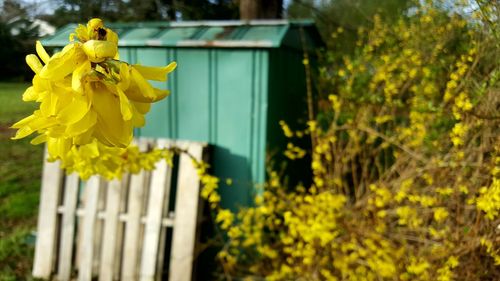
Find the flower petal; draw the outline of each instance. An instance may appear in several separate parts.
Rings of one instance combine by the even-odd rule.
[[[32,54],[30,54],[26,56],[25,60],[29,67],[37,74],[38,74],[42,71],[43,67],[39,59],[36,55]]]
[[[36,118],[35,113],[34,114],[26,117],[12,125],[11,128],[16,128],[18,129],[24,126],[28,123],[32,121],[32,120]]]
[[[108,28],[106,28],[106,41],[108,41],[116,44],[117,46],[118,42],[118,36],[115,32]]]
[[[50,58],[50,57],[44,48],[40,41],[37,40],[36,43],[36,51],[41,60],[46,64],[49,62]]]
[[[32,133],[36,131],[34,130],[30,127],[26,126],[19,129],[18,130],[15,135],[15,136],[10,139],[14,140],[21,139],[26,137],[32,134]]]
[[[48,138],[47,141],[47,147],[50,157],[50,159],[64,159],[68,152],[70,151],[71,147],[71,139],[57,138]]]
[[[131,105],[128,99],[121,89],[118,87],[116,87],[119,98],[120,104],[120,110],[124,121],[125,120],[130,120],[132,117],[132,110]]]
[[[36,145],[43,143],[47,141],[47,135],[43,134],[40,135],[34,138],[30,141],[31,144]]]
[[[123,119],[119,104],[120,103],[119,98],[115,96],[102,84],[98,84],[94,87],[93,104],[93,108],[98,115],[98,119],[95,133],[103,143],[107,142],[115,146],[121,147],[125,147],[129,145],[132,139],[132,122],[123,120]]]
[[[173,62],[168,65],[163,67],[153,67],[140,65],[136,64],[132,66],[146,79],[149,80],[162,81],[166,81],[167,79],[167,74],[171,72],[175,69],[177,65],[176,62]]]
[[[31,101],[36,101],[38,98],[39,94],[35,91],[33,86],[30,86],[30,87],[26,89],[24,93],[23,92],[22,100],[26,102]]]
[[[83,94],[83,83],[82,81],[87,73],[91,70],[91,66],[90,61],[86,61],[81,64],[81,65],[77,67],[73,73],[72,78],[72,89],[76,92]]]
[[[86,56],[81,47],[81,44],[77,43],[72,43],[74,44],[67,45],[62,51],[55,54],[50,60],[43,68],[40,72],[40,77],[51,80],[60,80],[70,74],[82,63],[86,60]]]
[[[129,99],[138,102],[149,103],[158,101],[164,98],[166,95],[165,93],[160,91],[156,91],[144,78],[135,68],[130,68],[131,82],[129,88],[125,92],[125,93]]]
[[[75,123],[82,119],[86,115],[90,108],[90,105],[86,98],[84,97],[75,96],[73,100],[57,114],[57,120],[63,124],[67,125]]]
[[[139,113],[144,114],[148,113],[151,107],[151,105],[150,103],[132,102],[133,106],[136,108]]]
[[[119,87],[123,90],[125,90],[129,88],[130,84],[130,70],[127,63],[121,63],[120,66],[120,80],[118,84],[118,88]]]
[[[97,115],[94,111],[90,110],[85,115],[85,116],[77,122],[72,124],[68,125],[65,132],[67,135],[72,137],[75,136],[82,134],[89,130],[96,124],[97,120]]]

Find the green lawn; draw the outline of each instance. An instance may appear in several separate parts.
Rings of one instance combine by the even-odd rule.
[[[34,146],[29,144],[29,140],[14,141],[9,139],[14,135],[15,130],[8,128],[15,122],[26,116],[30,115],[37,106],[34,102],[26,103],[22,101],[22,94],[29,84],[23,83],[0,83],[0,212],[1,216],[0,223],[0,281],[15,280],[31,280],[30,275],[33,252],[33,247],[29,240],[30,232],[36,228],[36,216],[38,205],[43,146]]]

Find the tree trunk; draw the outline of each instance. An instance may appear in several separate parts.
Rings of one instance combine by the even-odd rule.
[[[240,15],[240,19],[244,20],[261,19],[277,19],[282,18],[283,6],[283,0],[239,0]]]

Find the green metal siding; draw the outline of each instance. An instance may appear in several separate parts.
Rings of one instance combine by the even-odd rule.
[[[213,110],[210,99],[215,95],[209,90],[210,78],[210,65],[212,62],[209,50],[192,49],[179,49],[177,52],[177,62],[179,66],[177,70],[177,84],[176,90],[184,94],[178,96],[176,107],[177,109],[178,137],[184,139],[188,139],[211,142],[214,140],[211,131],[214,120],[209,117]]]
[[[177,138],[175,122],[175,104],[178,96],[173,94],[172,93],[176,93],[176,85],[177,73],[175,72],[169,76],[169,80],[166,82],[159,82],[151,81],[154,86],[163,89],[170,89],[171,95],[165,99],[154,104],[153,105],[150,112],[146,116],[146,126],[139,129],[138,134],[142,136]],[[175,51],[170,49],[158,48],[130,48],[132,53],[136,52],[136,58],[134,62],[146,65],[157,66],[162,66],[166,65],[170,62],[175,60]]]
[[[222,206],[233,207],[240,205],[248,205],[256,183],[263,182],[264,178],[265,165],[264,161],[266,133],[265,128],[265,123],[267,112],[267,90],[261,83],[267,83],[267,51],[250,50],[250,51],[235,50],[230,52],[217,51],[217,64],[216,71],[217,75],[216,112],[216,122],[217,126],[214,141],[216,145],[214,159],[215,174],[223,178],[229,177],[233,179],[234,185],[229,187],[222,186],[221,190],[225,200]]]
[[[268,62],[270,53],[266,50],[249,50],[233,49],[229,50],[206,49],[127,48],[120,54],[127,62],[158,66],[164,65],[174,60],[178,62],[178,68],[169,78],[168,82],[153,82],[154,86],[170,90],[172,94],[168,98],[153,105],[146,121],[146,126],[135,131],[138,136],[165,137],[209,142],[214,145],[213,162],[214,174],[222,179],[231,178],[234,186],[225,186],[224,180],[221,185],[224,206],[233,208],[248,204],[253,193],[255,183],[262,183],[265,178],[265,165],[267,105]]]

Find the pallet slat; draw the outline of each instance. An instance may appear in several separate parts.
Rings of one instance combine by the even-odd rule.
[[[141,222],[141,217],[142,203],[144,199],[144,189],[146,178],[146,171],[142,171],[138,174],[132,175],[130,181],[130,189],[129,191],[127,216],[125,217],[126,225],[125,223],[124,252],[122,265],[122,280],[137,280],[139,259],[139,241]],[[147,150],[148,144],[147,140],[143,139],[139,141],[139,149],[143,151]]]
[[[145,228],[141,261],[140,276],[140,281],[153,281],[156,273],[156,259],[158,254],[158,250],[161,227],[162,214],[165,202],[169,194],[172,168],[167,165],[166,161],[161,161],[156,164],[156,169],[152,172],[147,213],[147,219]],[[157,147],[162,148],[167,147],[169,143],[167,140],[158,140]]]
[[[57,220],[57,210],[61,189],[63,172],[60,168],[59,162],[45,162],[43,167],[42,176],[41,191],[37,230],[37,239],[36,243],[33,269],[32,276],[39,278],[49,278],[52,272],[54,266],[56,254]],[[48,156],[47,151],[45,151],[44,160]]]
[[[187,281],[191,280],[195,243],[199,201],[200,184],[195,167],[193,166],[191,158],[183,153],[180,157],[176,198],[176,203],[172,243],[172,253],[170,259],[170,264],[169,281]],[[202,145],[192,145],[188,147],[188,153],[197,160],[201,160],[203,151]]]
[[[105,218],[103,238],[107,240],[101,242],[102,248],[99,275],[99,281],[111,281],[113,278],[113,273],[117,260],[115,254],[115,248],[117,244],[116,237],[117,239],[118,217],[120,209],[120,201],[122,185],[121,180],[113,180],[109,182],[107,189]]]
[[[100,177],[94,176],[87,181],[85,188],[86,197],[85,206],[85,216],[83,217],[82,228],[83,228],[81,241],[79,272],[78,281],[92,281],[92,273],[94,254],[94,246],[95,224],[97,217],[97,211],[99,191],[102,185]]]
[[[75,226],[75,215],[77,204],[79,185],[79,179],[78,174],[74,173],[66,177],[63,206],[62,205],[63,210],[61,228],[61,242],[59,255],[58,272],[58,280],[63,281],[70,280],[74,246]]]

